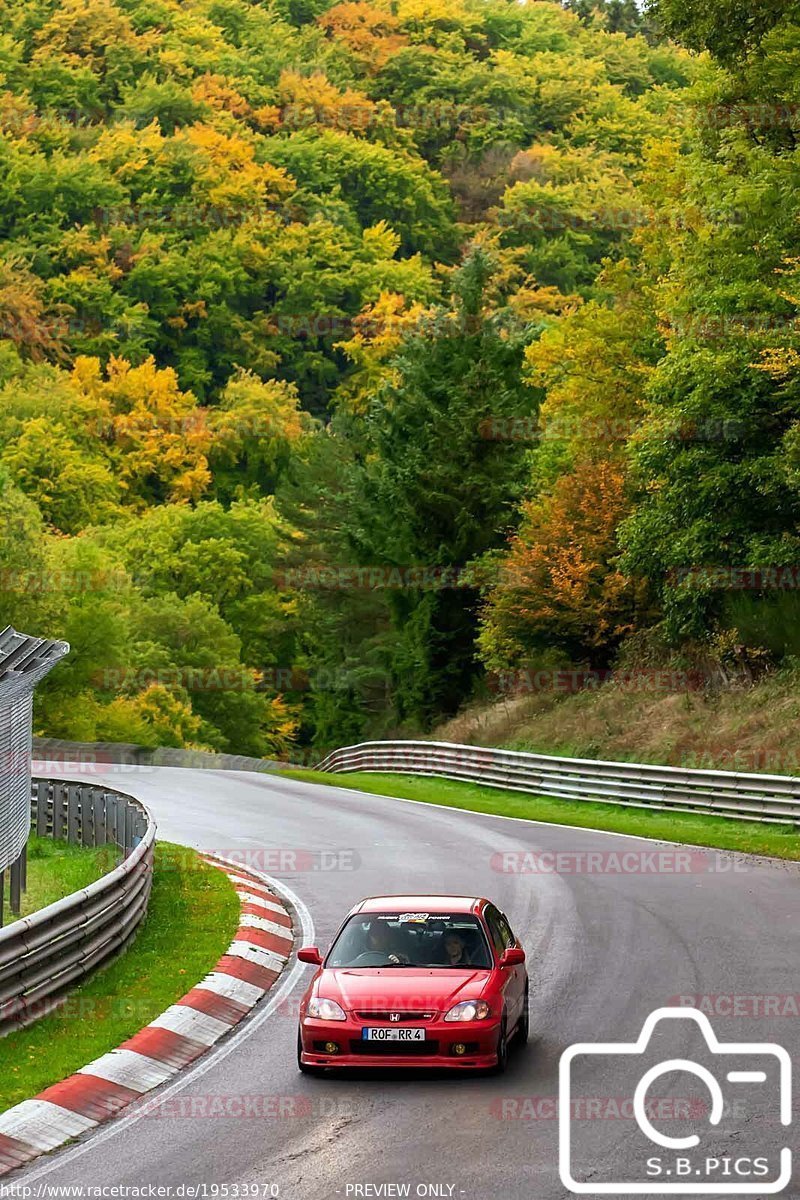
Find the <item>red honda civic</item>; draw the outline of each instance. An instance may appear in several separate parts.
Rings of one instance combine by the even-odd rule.
[[[371,897],[358,903],[347,916],[324,960],[316,946],[300,949],[298,959],[319,967],[301,1001],[297,1064],[303,1073],[316,1073],[331,1067],[402,1066],[505,1069],[509,1045],[514,1039],[523,1044],[528,1038],[528,980],[523,950],[503,913],[487,899],[458,896],[400,896]]]

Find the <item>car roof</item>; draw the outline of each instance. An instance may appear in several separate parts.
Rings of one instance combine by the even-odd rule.
[[[350,915],[360,912],[394,912],[471,913],[477,911],[488,902],[484,898],[453,895],[403,895],[375,896],[366,898],[352,908]]]

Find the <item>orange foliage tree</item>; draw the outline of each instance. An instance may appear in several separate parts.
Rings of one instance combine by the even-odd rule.
[[[408,43],[408,38],[398,31],[399,23],[393,15],[360,0],[347,0],[331,8],[320,16],[319,23],[332,37],[341,41],[346,45],[353,57],[370,73],[378,73],[395,53]]]
[[[501,569],[483,611],[480,644],[487,665],[497,669],[525,662],[545,645],[556,645],[577,656],[587,647],[608,652],[632,626],[635,611],[642,598],[638,586],[617,570],[616,530],[630,509],[621,465],[584,457],[568,473],[561,476],[550,493],[524,504],[521,524],[502,562]]]

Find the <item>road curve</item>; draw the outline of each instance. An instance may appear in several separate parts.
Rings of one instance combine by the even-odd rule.
[[[512,1056],[504,1078],[358,1075],[334,1080],[301,1078],[295,1066],[296,1002],[306,975],[300,969],[282,986],[292,992],[166,1092],[163,1113],[123,1118],[76,1145],[39,1162],[9,1181],[59,1187],[74,1185],[172,1188],[166,1195],[205,1196],[256,1196],[241,1185],[276,1185],[281,1197],[315,1200],[346,1196],[391,1195],[381,1185],[439,1186],[439,1195],[490,1200],[495,1197],[552,1200],[568,1195],[558,1176],[558,1130],[554,1110],[560,1053],[574,1041],[632,1041],[649,1013],[678,996],[738,997],[742,1015],[713,1021],[721,1041],[781,1042],[796,1060],[800,1049],[800,1020],[774,999],[796,993],[800,955],[800,867],[717,852],[697,856],[653,864],[653,843],[595,832],[473,814],[265,775],[222,771],[109,767],[92,778],[139,796],[156,814],[160,837],[225,855],[253,852],[252,861],[305,901],[320,945],[326,945],[347,908],[366,894],[417,891],[487,894],[504,909],[529,952],[533,1045]],[[625,1171],[630,1151],[623,1122],[605,1117],[583,1124],[598,1172]],[[497,869],[504,853],[513,867],[523,851],[566,852],[561,874]],[[759,1151],[778,1148],[787,1138],[769,1109],[761,1114]],[[588,1075],[581,1079],[582,1096],[613,1097],[607,1081]],[[680,1031],[684,1056],[696,1048],[690,1034]],[[623,851],[635,855],[624,874],[616,869]],[[222,1097],[230,1115],[216,1115]],[[83,773],[64,767],[64,778]]]

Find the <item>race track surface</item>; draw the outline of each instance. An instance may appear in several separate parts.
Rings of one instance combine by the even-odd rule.
[[[161,1195],[222,1197],[271,1193],[301,1200],[400,1194],[551,1200],[569,1195],[558,1175],[558,1063],[561,1052],[574,1041],[634,1041],[647,1015],[680,996],[712,996],[714,1029],[721,1041],[778,1042],[798,1059],[800,1021],[787,998],[800,991],[800,871],[797,864],[748,859],[722,852],[694,852],[618,836],[472,814],[259,774],[155,768],[107,768],[92,778],[140,797],[156,814],[160,837],[224,855],[239,854],[289,888],[307,906],[305,938],[326,947],[348,907],[366,895],[407,891],[485,894],[500,904],[529,952],[533,1043],[512,1055],[504,1077],[375,1074],[323,1079],[300,1077],[295,1064],[296,1002],[313,968],[286,969],[278,999],[184,1078],[164,1088],[162,1111],[120,1118],[84,1141],[38,1162],[8,1181],[53,1187],[152,1184],[173,1190]],[[601,1179],[634,1169],[628,1123],[613,1114],[616,1091],[605,1070],[588,1068],[575,1083],[577,1096],[606,1102],[583,1113],[578,1131]],[[799,1140],[777,1123],[777,1102],[770,1101],[731,1138],[738,1150],[754,1130],[759,1154]],[[675,1026],[678,1056],[697,1054],[695,1027]],[[522,854],[562,851],[561,873],[548,873],[551,861]],[[702,1086],[684,1078],[673,1094],[703,1098]],[[795,1183],[783,1195],[800,1195]]]

